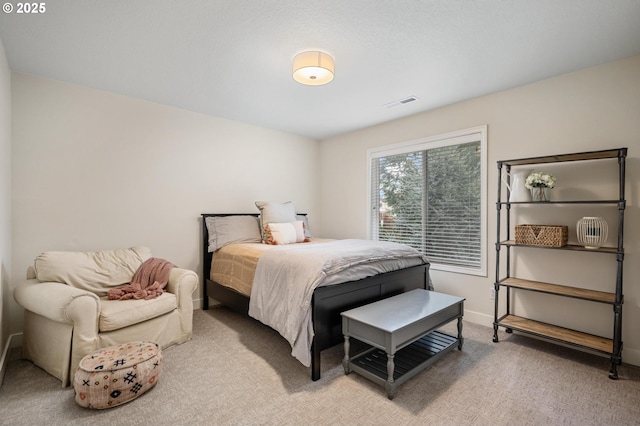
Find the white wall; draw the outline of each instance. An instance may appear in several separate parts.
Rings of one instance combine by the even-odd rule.
[[[10,326],[10,306],[12,302],[9,279],[11,272],[11,262],[12,258],[11,247],[11,123],[12,119],[11,106],[11,73],[6,58],[2,42],[0,39],[0,370],[4,371],[4,361],[2,355],[7,346]],[[0,384],[4,374],[0,373]]]
[[[623,360],[640,366],[640,336],[637,325],[640,320],[640,185],[640,56],[638,56],[460,103],[322,141],[320,172],[321,179],[320,216],[325,236],[341,238],[365,238],[367,234],[367,171],[366,152],[368,148],[430,136],[486,124],[488,128],[488,190],[488,277],[479,277],[435,271],[432,275],[437,290],[465,297],[465,319],[488,325],[493,322],[493,303],[488,297],[495,278],[495,260],[497,160],[624,147],[628,147],[625,229]],[[548,251],[538,251],[518,260],[517,273],[523,276],[612,291],[615,280],[615,258],[587,253],[571,254]],[[548,320],[596,334],[612,335],[612,310],[610,306],[533,295],[532,301],[517,306],[523,312],[541,320]],[[555,196],[579,198],[587,192],[616,199],[615,180],[602,184],[592,176],[615,179],[617,162],[587,166],[587,171],[574,167],[550,168],[559,178]],[[579,208],[556,208],[544,211],[527,210],[519,223],[567,224],[574,241],[575,223],[580,217],[605,214],[610,224],[615,223],[617,213],[583,206]],[[609,238],[610,244],[615,245],[615,239]],[[487,333],[487,343],[493,335]],[[612,184],[615,192],[610,195]]]
[[[13,262],[12,287],[24,279],[27,268],[39,253],[48,250],[95,250],[143,245],[149,246],[156,257],[166,258],[179,266],[201,272],[200,214],[207,212],[256,212],[255,200],[292,201],[300,211],[309,213],[312,230],[316,219],[318,142],[307,138],[212,117],[122,96],[54,81],[13,73]],[[12,329],[22,330],[22,310],[13,303]]]

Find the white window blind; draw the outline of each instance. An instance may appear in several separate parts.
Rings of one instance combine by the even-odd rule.
[[[370,215],[371,235],[373,239],[399,242],[412,246],[428,257],[434,268],[459,272],[486,275],[486,166],[486,126],[437,137],[374,149],[369,151],[370,175]]]

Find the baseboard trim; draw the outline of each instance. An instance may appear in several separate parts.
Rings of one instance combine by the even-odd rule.
[[[640,350],[635,349],[631,348],[625,348],[627,349],[623,349],[622,354],[623,363],[632,365],[636,366],[640,366]]]
[[[477,312],[468,310],[465,310],[463,319],[472,323],[488,327],[493,327],[493,316],[492,316]]]
[[[22,346],[22,333],[17,333],[9,336],[5,345],[3,349],[2,354],[0,358],[0,387],[2,386],[7,367],[10,360],[10,355],[11,349]]]

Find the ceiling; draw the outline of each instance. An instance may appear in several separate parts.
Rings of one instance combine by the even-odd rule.
[[[0,13],[0,36],[12,71],[100,89],[197,112],[320,139],[472,98],[634,55],[640,54],[640,0],[324,0],[318,3],[299,0],[47,0],[42,14]],[[335,58],[335,80],[324,86],[304,86],[292,80],[292,58],[303,50],[323,50]],[[390,109],[382,106],[412,96],[419,100]]]

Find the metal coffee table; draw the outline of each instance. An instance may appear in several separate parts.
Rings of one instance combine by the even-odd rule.
[[[342,317],[345,356],[343,362],[345,375],[353,371],[375,382],[385,386],[389,399],[393,399],[397,387],[440,358],[456,346],[461,350],[463,345],[462,328],[463,304],[465,299],[458,297],[421,289],[417,289],[360,307],[343,312]],[[351,337],[374,347],[350,359],[350,341]],[[457,338],[435,329],[457,319]]]

